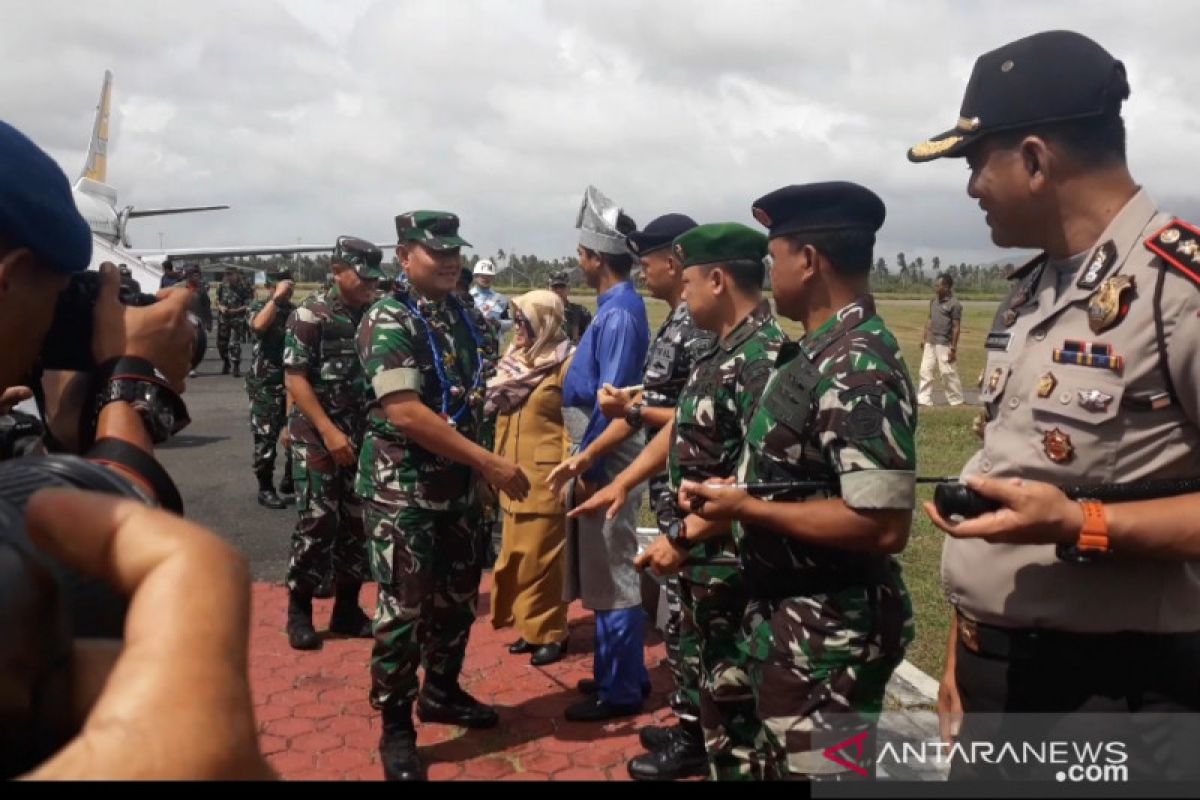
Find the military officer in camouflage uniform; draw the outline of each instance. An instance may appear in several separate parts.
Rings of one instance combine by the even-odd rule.
[[[739,224],[702,225],[674,239],[673,251],[685,281],[684,299],[695,325],[709,333],[707,351],[699,356],[677,402],[673,420],[630,467],[585,507],[604,507],[665,463],[669,477],[668,491],[677,491],[682,480],[728,476],[736,469],[749,417],[785,337],[762,295],[767,240],[764,235]],[[690,566],[681,575],[683,614],[680,635],[680,686],[689,707],[698,709],[700,722],[681,715],[681,724],[647,753],[630,761],[629,772],[635,779],[662,780],[703,773],[724,780],[746,775],[747,753],[754,748],[758,728],[743,655],[739,650],[737,633],[746,607],[746,596],[739,568],[728,564]],[[717,557],[732,562],[736,557],[728,534],[688,548],[677,545],[685,528],[706,524],[696,517],[685,519],[673,497],[661,498],[663,515],[670,519],[664,534],[639,558],[639,564],[653,564],[664,574],[675,572],[689,556],[697,562]]]
[[[283,359],[288,318],[295,309],[292,299],[294,288],[290,269],[267,274],[269,297],[252,303],[248,312],[248,328],[254,340],[251,365],[246,375],[246,388],[250,403],[250,425],[253,437],[253,469],[259,486],[258,503],[268,508],[281,509],[287,505],[276,493],[273,476],[278,442],[287,422]],[[291,495],[293,486],[291,449],[289,445],[285,450],[285,461],[280,484],[280,493]]]
[[[477,443],[484,388],[483,330],[455,294],[461,263],[460,248],[469,244],[458,235],[458,217],[445,211],[414,211],[397,216],[398,254],[409,284],[372,307],[359,330],[356,348],[370,386],[368,431],[359,462],[357,490],[363,498],[372,572],[379,586],[379,603],[374,622],[370,701],[384,719],[379,753],[388,780],[422,780],[412,716],[414,700],[420,720],[478,728],[495,726],[497,714],[463,690],[459,682],[470,628],[473,622],[484,555],[474,522],[476,484],[480,479],[519,499],[527,494],[530,483],[518,465],[501,459]],[[418,693],[418,666],[425,666],[424,684]]]
[[[288,640],[295,649],[316,649],[321,646],[312,624],[312,597],[332,561],[335,599],[330,631],[352,636],[370,636],[370,622],[358,606],[358,595],[367,570],[361,503],[354,490],[355,469],[365,423],[366,385],[355,349],[355,333],[382,277],[380,250],[369,242],[351,237],[338,237],[331,261],[333,287],[308,297],[289,317],[283,360],[286,389],[294,404],[289,423],[299,518],[294,534],[287,580],[289,591]]]
[[[780,314],[803,322],[807,336],[797,345],[784,345],[749,426],[737,480],[751,483],[819,481],[828,489],[797,488],[755,497],[740,488],[683,482],[679,503],[711,521],[731,520],[750,599],[742,629],[762,729],[752,765],[755,776],[769,778],[854,777],[844,765],[824,756],[823,751],[871,728],[879,717],[887,683],[913,636],[911,603],[893,555],[906,545],[915,498],[915,397],[897,341],[878,316],[867,286],[876,231],[882,225],[886,208],[875,194],[856,184],[838,182],[785,187],[756,201],[753,214],[769,229],[774,294]]]
[[[587,308],[570,300],[568,272],[560,271],[551,274],[549,281],[549,287],[562,299],[564,307],[564,327],[566,334],[576,345],[591,322],[592,316]]]
[[[253,299],[253,292],[244,285],[238,270],[227,267],[222,284],[217,288],[216,307],[218,315],[218,350],[223,363],[222,374],[229,374],[232,365],[233,377],[240,377],[241,347],[245,337],[246,312]]]

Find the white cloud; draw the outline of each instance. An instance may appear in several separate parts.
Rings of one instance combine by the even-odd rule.
[[[79,172],[102,72],[110,67],[116,75],[110,178],[124,202],[146,205],[228,202],[234,211],[133,224],[133,238],[149,246],[163,230],[167,244],[329,241],[342,232],[387,239],[395,213],[424,206],[456,210],[477,249],[564,255],[574,251],[573,216],[583,187],[594,182],[643,222],[665,211],[685,211],[702,220],[747,220],[752,199],[783,184],[839,177],[874,187],[890,206],[880,251],[943,256],[943,261],[995,257],[976,207],[964,195],[966,174],[960,161],[913,167],[903,156],[906,146],[953,125],[967,76],[977,54],[1039,29],[1073,28],[1094,37],[1127,63],[1134,91],[1129,105],[1130,159],[1138,178],[1179,213],[1200,212],[1188,165],[1200,145],[1199,71],[1187,24],[1193,9],[1182,2],[988,0],[826,3],[773,0],[609,0],[593,3],[516,1],[223,0],[90,4],[45,0],[10,14],[4,36],[9,68],[0,73],[5,118],[46,146],[72,177]]]

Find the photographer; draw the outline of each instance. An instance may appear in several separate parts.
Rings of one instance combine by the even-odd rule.
[[[0,764],[6,776],[30,769],[67,742],[91,708],[83,734],[47,764],[39,776],[180,777],[246,776],[266,773],[255,747],[245,672],[246,574],[241,558],[206,532],[167,513],[96,494],[62,491],[30,497],[40,487],[72,485],[182,509],[176,486],[152,455],[154,447],[188,422],[181,398],[198,334],[185,314],[190,292],[171,289],[146,308],[123,305],[119,269],[106,263],[98,274],[86,272],[92,256],[92,232],[75,207],[66,177],[50,157],[14,128],[0,121],[0,349],[0,461],[26,456],[0,467],[0,665]],[[217,731],[216,746],[170,747],[180,731]],[[117,601],[71,569],[79,569],[133,597],[127,617]],[[126,643],[71,649],[72,636],[117,636],[123,627]],[[11,406],[34,395],[50,431],[40,443],[41,419],[12,411]],[[72,688],[69,692],[49,692],[55,673]],[[73,716],[51,713],[69,699],[76,703]],[[36,553],[29,540],[39,541],[58,562]],[[86,457],[44,456],[48,450],[70,450]],[[242,614],[213,614],[211,608],[239,607]],[[60,657],[36,662],[41,647]],[[203,591],[196,588],[190,574],[205,575]],[[82,694],[81,681],[94,689]]]

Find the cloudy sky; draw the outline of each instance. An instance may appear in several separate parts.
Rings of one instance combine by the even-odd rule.
[[[880,252],[939,255],[946,261],[995,259],[980,213],[965,195],[966,169],[961,159],[911,166],[905,147],[952,126],[976,55],[1039,29],[1071,28],[1092,36],[1126,63],[1134,93],[1126,107],[1133,172],[1165,207],[1182,214],[1200,214],[1200,57],[1195,55],[1194,6],[1183,2],[981,0],[830,3],[714,0],[252,0],[81,2],[1,0],[6,8],[0,38],[8,65],[0,74],[5,118],[47,148],[73,180],[80,172],[104,69],[116,74],[109,179],[126,205],[229,203],[233,211],[132,222],[134,246],[174,246],[331,241],[343,233],[391,241],[394,214],[422,207],[457,211],[476,250],[565,255],[574,251],[573,221],[584,186],[594,182],[641,223],[667,211],[686,211],[701,221],[751,221],[751,200],[786,183],[851,179],[874,188],[889,205]]]

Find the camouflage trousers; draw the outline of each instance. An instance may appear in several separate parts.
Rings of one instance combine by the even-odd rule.
[[[754,779],[841,779],[849,776],[848,769],[824,756],[823,750],[875,726],[882,708],[887,684],[914,636],[911,601],[896,567],[893,581],[847,588],[837,592],[767,601],[754,599],[748,604],[742,627],[742,643],[749,655],[749,673],[762,726],[749,766]]]
[[[680,650],[683,607],[679,577],[669,576],[664,583],[668,614],[663,633],[668,667],[675,682],[676,690],[670,697],[670,705],[679,720],[692,722],[699,721],[700,709],[694,694],[689,694],[686,687],[694,684],[685,670]],[[652,477],[648,484],[648,497],[651,510],[655,513],[659,531],[665,533],[670,522],[679,516],[673,493],[665,473]]]
[[[471,627],[475,619],[483,559],[482,543],[466,509],[438,511],[401,507],[368,499],[364,503],[371,571],[379,589],[379,600],[373,624],[375,642],[372,653],[370,702],[377,710],[413,701],[418,693],[418,665],[424,668],[426,681],[445,683],[459,680]]]
[[[217,342],[219,354],[223,362],[229,363],[236,367],[240,367],[242,345],[246,338],[246,324],[244,320],[238,317],[218,317],[217,326]]]
[[[367,574],[367,560],[361,501],[354,491],[356,466],[338,467],[323,445],[292,439],[293,473],[299,519],[292,537],[291,554],[287,579],[289,590],[302,590],[310,593],[322,583],[332,564],[334,579],[363,583]]]
[[[759,730],[754,699],[746,666],[746,653],[740,646],[740,630],[747,604],[746,592],[739,575],[733,573],[725,583],[698,583],[681,577],[683,612],[680,639],[680,650],[683,679],[681,686],[689,706],[697,708],[709,758],[710,774],[715,781],[749,778],[748,755],[755,746]]]
[[[250,427],[253,438],[253,471],[257,477],[273,480],[279,438],[286,424],[286,394],[283,385],[257,385],[247,378],[247,390],[250,402]],[[292,451],[286,447],[283,475],[292,474]]]

